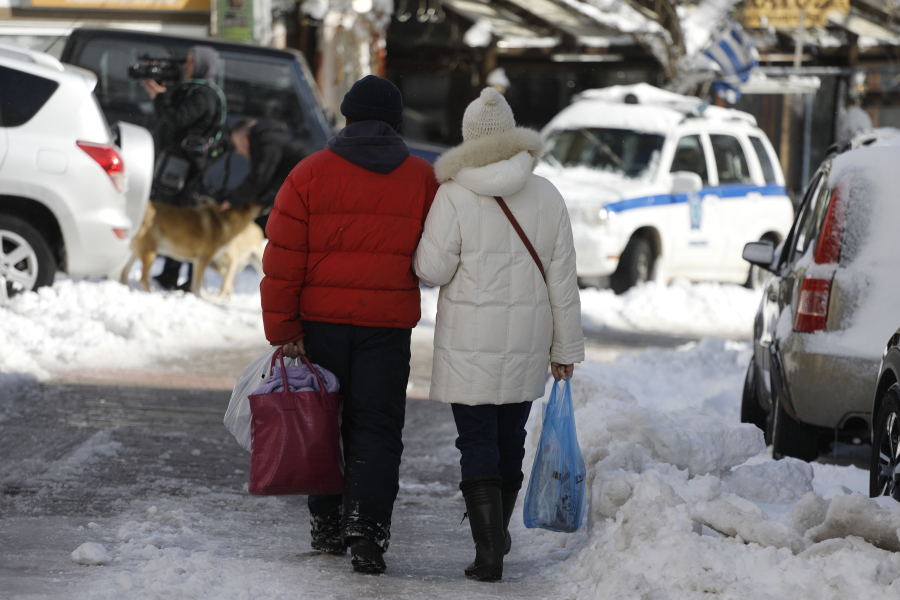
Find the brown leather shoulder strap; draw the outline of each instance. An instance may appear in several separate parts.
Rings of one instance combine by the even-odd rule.
[[[533,246],[503,199],[498,196],[493,196],[506,216],[514,229],[522,241],[538,268],[546,284],[546,277],[544,269],[538,255]]]

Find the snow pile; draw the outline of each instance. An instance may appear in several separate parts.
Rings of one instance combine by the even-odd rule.
[[[61,279],[52,286],[15,297],[7,307],[0,307],[0,373],[29,373],[44,379],[52,372],[83,368],[106,369],[141,367],[157,359],[177,357],[195,351],[243,343],[256,343],[264,339],[259,294],[235,294],[230,303],[219,303],[181,292],[146,292],[111,281],[76,281]]]
[[[693,284],[685,280],[676,280],[670,284],[652,281],[631,289],[622,295],[616,295],[610,290],[585,289],[581,293],[583,327],[588,330],[611,329],[640,332],[666,333],[674,335],[748,338],[752,336],[753,321],[761,299],[761,292],[748,289],[734,284],[702,283]]]
[[[90,566],[107,565],[112,559],[104,547],[100,544],[88,542],[83,544],[71,553],[72,560],[79,564]]]
[[[545,573],[567,588],[565,596],[583,598],[693,598],[708,594],[746,598],[779,598],[788,595],[800,598],[897,596],[900,592],[900,555],[886,551],[900,551],[900,505],[889,499],[871,500],[837,483],[841,480],[861,490],[867,485],[865,473],[853,468],[805,463],[791,459],[775,462],[765,455],[761,431],[738,422],[742,376],[750,355],[748,344],[707,340],[671,351],[656,350],[578,369],[572,383],[579,441],[586,460],[590,516],[582,531],[569,535],[540,530],[525,530],[518,515],[513,517],[514,546],[530,560],[545,561]],[[536,407],[529,420],[525,462],[527,478],[539,436],[541,411]]]

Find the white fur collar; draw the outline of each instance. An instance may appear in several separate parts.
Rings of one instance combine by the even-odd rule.
[[[533,165],[533,158],[528,152],[524,150],[512,158],[476,168],[464,168],[454,175],[451,179],[474,193],[487,196],[507,196],[513,194],[523,188],[532,175]]]
[[[490,135],[463,143],[447,151],[436,161],[434,166],[436,177],[439,183],[444,183],[464,169],[476,169],[511,159],[526,150],[532,157],[531,171],[536,166],[543,150],[543,143],[538,132],[525,128],[517,127],[509,131]]]

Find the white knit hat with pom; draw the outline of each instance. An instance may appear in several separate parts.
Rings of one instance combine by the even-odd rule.
[[[462,124],[463,141],[472,141],[491,134],[505,132],[515,128],[515,122],[513,114],[505,98],[495,89],[490,86],[482,90],[480,97],[471,102],[465,111]]]

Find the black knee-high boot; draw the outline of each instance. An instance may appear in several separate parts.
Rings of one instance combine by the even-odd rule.
[[[504,555],[509,554],[511,547],[511,537],[508,530],[512,515],[516,502],[518,494],[522,486],[524,476],[518,482],[511,484],[503,484],[501,487],[501,498],[503,514],[503,528],[505,539],[505,548]]]
[[[465,575],[481,581],[496,581],[502,579],[503,559],[506,542],[503,526],[504,520],[501,493],[502,479],[498,476],[476,476],[462,481],[459,486],[465,499],[466,507],[476,551],[475,561],[465,568]]]

